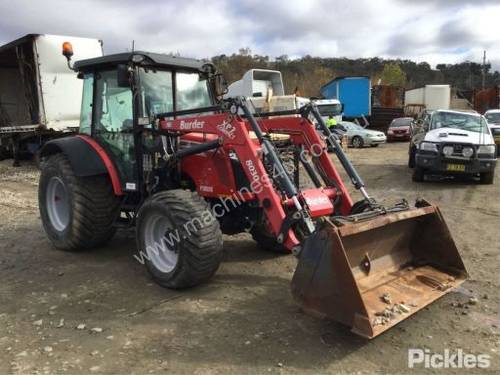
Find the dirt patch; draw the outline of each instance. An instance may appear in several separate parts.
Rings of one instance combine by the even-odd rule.
[[[338,324],[313,318],[302,313],[290,297],[289,284],[296,262],[293,256],[276,256],[260,251],[248,235],[225,237],[225,260],[213,281],[201,287],[181,292],[166,290],[153,283],[131,253],[135,245],[133,232],[120,232],[108,247],[80,253],[66,253],[55,250],[46,238],[40,223],[37,206],[37,170],[31,165],[13,169],[8,161],[0,162],[0,275],[0,373],[83,373],[203,373],[374,373],[421,373],[424,369],[408,369],[408,348],[420,348],[441,354],[446,349],[491,355],[491,373],[500,371],[499,296],[500,232],[497,228],[500,210],[498,177],[495,185],[483,185],[468,181],[436,181],[420,184],[413,183],[407,166],[407,144],[401,143],[359,150],[349,150],[349,154],[365,180],[369,192],[383,202],[393,202],[403,197],[412,202],[420,195],[440,206],[472,278],[463,286],[374,340],[367,341],[351,334],[348,329]],[[448,369],[449,373],[460,371]]]

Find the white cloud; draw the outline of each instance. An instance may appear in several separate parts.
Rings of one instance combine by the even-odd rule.
[[[0,42],[5,42],[27,33],[50,33],[102,38],[106,53],[121,51],[130,48],[133,39],[136,43],[136,48],[161,52],[178,52],[182,55],[197,57],[209,57],[217,54],[237,52],[240,47],[250,47],[253,52],[271,56],[286,54],[293,57],[308,55],[327,57],[370,57],[374,56],[407,58],[434,64],[441,62],[453,63],[467,59],[480,60],[483,49],[487,49],[489,58],[496,67],[500,67],[500,49],[496,41],[500,32],[500,6],[497,1],[488,0],[470,1],[453,1],[425,0],[418,2],[399,0],[339,0],[335,1],[321,0],[236,0],[193,0],[180,2],[171,0],[115,1],[81,0],[77,2],[58,0],[34,1],[18,0],[14,3],[1,0],[0,5],[2,20],[0,27]]]

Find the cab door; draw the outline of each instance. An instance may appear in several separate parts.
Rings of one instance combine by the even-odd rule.
[[[115,165],[121,178],[123,189],[133,191],[137,189],[137,167],[133,131],[133,107],[132,92],[130,88],[126,87],[119,87],[117,83],[117,70],[107,70],[94,73],[94,84],[93,117],[92,136],[108,153]]]

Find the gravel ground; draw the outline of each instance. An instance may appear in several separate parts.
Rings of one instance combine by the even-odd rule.
[[[42,230],[37,207],[37,170],[26,163],[20,168],[12,168],[9,161],[0,162],[0,374],[161,373],[217,374],[222,373],[290,373],[303,374],[334,373],[423,373],[423,368],[408,369],[408,348],[427,349],[436,354],[446,350],[490,355],[491,367],[481,372],[496,373],[500,372],[500,341],[499,290],[500,284],[499,177],[494,185],[481,185],[473,181],[434,181],[418,184],[411,182],[411,173],[407,166],[407,143],[348,151],[373,196],[386,203],[404,197],[411,202],[421,196],[440,206],[471,276],[464,285],[374,340],[368,341],[353,335],[348,329],[336,323],[307,316],[294,304],[289,291],[289,284],[296,262],[294,256],[274,256],[259,250],[247,234],[225,238],[226,259],[210,284],[182,292],[166,290],[153,283],[141,266],[130,254],[135,246],[133,232],[120,232],[107,247],[88,252],[66,253],[54,250]],[[469,369],[447,369],[446,373],[471,373]]]

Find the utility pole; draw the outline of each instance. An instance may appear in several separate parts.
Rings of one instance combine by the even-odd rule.
[[[486,69],[486,50],[484,50],[483,53],[482,74],[482,88],[484,91],[485,87]]]

